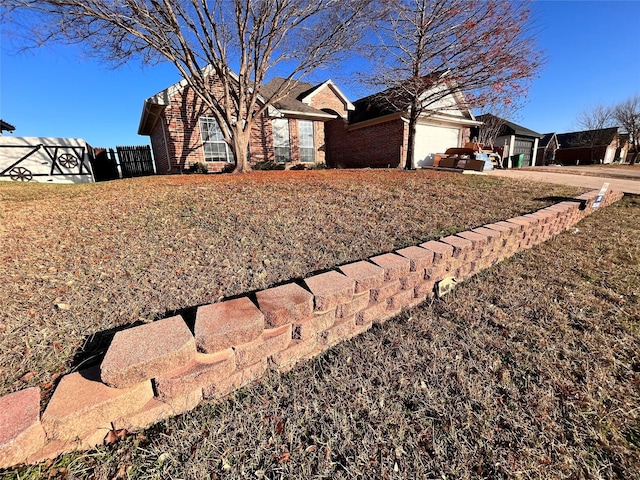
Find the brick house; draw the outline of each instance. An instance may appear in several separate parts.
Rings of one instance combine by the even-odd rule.
[[[392,88],[361,99],[354,102],[355,109],[349,114],[348,122],[345,118],[334,119],[325,124],[327,143],[327,164],[332,167],[350,168],[367,167],[380,167],[395,168],[404,164],[408,145],[408,102],[388,101],[392,96]],[[434,84],[422,97],[427,98],[442,97],[423,112],[417,123],[414,156],[414,163],[418,168],[433,165],[434,156],[448,149],[465,145],[470,140],[470,127],[480,125],[468,107],[461,92],[457,90],[440,95],[436,91],[442,91],[442,85]]]
[[[604,163],[608,164],[625,159],[629,146],[628,135],[620,134],[618,126],[601,129],[557,134],[557,147],[553,157],[553,162],[565,165],[594,164]]]
[[[338,118],[345,118],[354,107],[335,84],[331,80],[315,85],[299,81],[288,96],[273,104],[255,123],[252,129],[249,150],[251,164],[269,161],[283,164],[287,168],[299,164],[313,165],[324,164],[326,145],[325,123]],[[188,86],[183,80],[145,100],[138,129],[139,135],[149,135],[158,174],[181,172],[198,162],[206,164],[210,172],[220,172],[235,161],[228,145],[224,142],[220,128],[216,120]],[[277,77],[260,89],[261,99],[269,98],[283,80]],[[209,78],[212,91],[221,88],[212,74]]]

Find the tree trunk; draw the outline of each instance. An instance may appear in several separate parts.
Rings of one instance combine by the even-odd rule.
[[[248,148],[250,132],[243,130],[239,125],[234,129],[231,148],[233,152],[236,164],[233,173],[247,173],[252,170],[249,161],[249,153]]]
[[[414,158],[416,131],[418,116],[412,112],[416,109],[412,108],[409,116],[407,148],[407,152],[405,162],[404,169],[409,170],[415,170],[415,165]]]

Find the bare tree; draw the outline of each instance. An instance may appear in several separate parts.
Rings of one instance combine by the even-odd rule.
[[[416,127],[419,117],[456,107],[444,102],[445,97],[462,91],[470,108],[481,107],[499,99],[521,99],[542,63],[542,54],[537,48],[531,32],[529,1],[514,3],[503,0],[388,0],[385,18],[378,25],[379,41],[369,47],[375,52],[371,56],[377,59],[371,78],[372,83],[386,87],[386,101],[409,116],[409,136],[405,168],[414,169],[414,152]]]
[[[613,115],[616,120],[628,133],[630,142],[634,150],[634,154],[631,158],[631,165],[635,164],[640,156],[640,96],[636,95],[632,97],[614,107],[613,111]]]
[[[493,148],[495,139],[499,136],[504,124],[504,119],[503,117],[491,114],[485,114],[482,118],[483,123],[478,129],[478,133],[477,137],[471,140],[480,144],[489,146]]]
[[[584,130],[579,132],[573,137],[574,144],[573,147],[588,147],[590,150],[590,163],[594,163],[595,147],[599,146],[610,141],[610,137],[606,129],[610,128],[615,126],[615,119],[612,108],[601,104],[584,110],[577,116],[577,125]]]
[[[235,154],[236,172],[250,171],[247,152],[252,126],[267,110],[270,105],[284,97],[295,86],[297,81],[315,69],[340,59],[358,40],[364,29],[360,24],[372,0],[345,1],[341,0],[30,0],[3,0],[5,10],[30,27],[31,37],[37,43],[60,40],[64,42],[80,44],[99,56],[120,65],[136,57],[147,63],[166,61],[172,63],[204,106],[217,120],[226,142]],[[260,98],[259,89],[269,74],[274,72],[287,79],[267,98]],[[215,91],[211,87],[212,79],[219,84]]]
[[[490,104],[484,105],[482,109],[483,113],[476,117],[484,123],[477,129],[477,137],[474,141],[484,145],[487,145],[493,148],[495,139],[500,136],[506,120],[515,120],[516,113],[522,106],[520,100],[509,98],[499,98]]]
[[[577,120],[578,126],[584,130],[602,130],[602,129],[614,126],[615,122],[614,112],[612,108],[602,105],[597,105],[597,106],[586,109],[579,114]]]

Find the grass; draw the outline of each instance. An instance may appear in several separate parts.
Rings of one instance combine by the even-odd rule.
[[[561,479],[640,478],[640,201],[640,197],[627,197],[620,203],[592,214],[573,229],[544,244],[517,255],[462,284],[446,297],[423,305],[338,346],[285,375],[274,374],[218,405],[204,405],[109,447],[62,457],[54,462],[7,472],[6,478],[75,478],[90,479],[163,478],[375,479],[458,478]],[[449,182],[467,181],[457,176]]]
[[[151,321],[188,308],[307,275],[317,271],[537,209],[550,203],[549,196],[575,196],[577,189],[520,183],[484,177],[425,172],[363,171],[259,172],[246,176],[188,176],[152,177],[88,185],[56,185],[0,183],[0,276],[5,284],[0,290],[0,395],[37,384],[48,395],[61,375],[99,361],[116,329],[137,323]]]

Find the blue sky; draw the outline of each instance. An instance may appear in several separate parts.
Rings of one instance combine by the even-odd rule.
[[[94,146],[136,145],[149,143],[148,137],[137,136],[137,130],[143,100],[177,81],[179,77],[172,66],[164,64],[147,68],[133,62],[116,70],[110,69],[101,62],[84,56],[75,48],[58,45],[44,47],[24,53],[16,53],[16,48],[3,29],[0,50],[0,118],[16,126],[15,136],[80,137]],[[640,92],[640,52],[638,36],[640,21],[640,0],[591,0],[537,0],[534,5],[540,47],[546,51],[548,62],[533,85],[525,104],[513,121],[541,133],[554,131],[564,132],[577,129],[575,118],[580,112],[599,103],[612,105]],[[361,87],[336,78],[342,90],[352,101],[369,92],[363,92]],[[324,79],[325,72],[318,72],[319,79]]]

